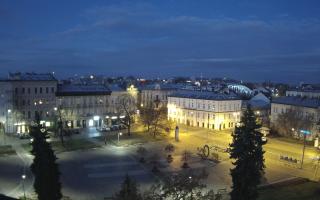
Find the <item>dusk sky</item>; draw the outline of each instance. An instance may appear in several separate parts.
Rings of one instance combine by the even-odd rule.
[[[50,1],[40,0],[0,0],[0,64],[1,74],[19,71],[50,72],[54,71],[58,77],[66,77],[75,74],[100,74],[113,76],[128,75],[155,77],[189,76],[226,77],[250,81],[263,81],[267,80],[296,83],[300,81],[309,82],[320,82],[320,0],[264,0],[219,0],[161,0],[157,1],[83,0],[54,0]]]

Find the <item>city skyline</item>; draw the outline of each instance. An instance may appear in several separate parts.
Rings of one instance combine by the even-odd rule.
[[[200,3],[193,1],[133,1],[58,1],[52,2],[30,1],[26,2],[4,1],[0,7],[0,21],[3,28],[0,32],[0,64],[3,76],[8,72],[55,72],[58,78],[64,78],[78,74],[100,74],[110,76],[126,76],[131,75],[150,78],[179,76],[212,77],[224,77],[247,81],[271,81],[291,83],[305,82],[314,83],[318,82],[320,61],[320,25],[319,2],[310,0],[307,4],[300,1],[266,1],[257,3],[252,1],[204,1]]]

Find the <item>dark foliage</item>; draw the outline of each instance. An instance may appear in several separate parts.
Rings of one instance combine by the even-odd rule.
[[[262,138],[262,134],[257,130],[261,127],[257,122],[254,114],[250,107],[245,111],[241,120],[240,126],[236,128],[233,134],[233,142],[230,146],[230,158],[235,160],[232,164],[236,166],[231,170],[232,182],[233,182],[231,194],[231,200],[255,200],[258,196],[257,187],[260,183],[263,171],[265,167],[264,162],[264,152],[262,147],[263,143]]]

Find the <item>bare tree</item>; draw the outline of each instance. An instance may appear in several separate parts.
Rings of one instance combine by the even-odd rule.
[[[279,113],[277,120],[274,125],[276,130],[277,130],[280,135],[289,136],[294,136],[295,132],[300,130],[303,129],[309,130],[312,128],[313,122],[313,117],[309,115],[310,116],[303,116],[303,111],[300,109],[290,109],[285,112],[280,114]]]
[[[168,155],[167,156],[167,162],[170,163],[173,161],[172,153],[175,151],[175,146],[171,144],[169,144],[165,146],[165,151],[166,151]]]
[[[138,146],[137,152],[140,156],[140,160],[138,160],[142,163],[146,162],[145,161],[145,156],[147,152],[146,148],[145,148],[141,146],[139,148]]]
[[[62,145],[64,146],[63,128],[63,114],[64,112],[61,106],[59,106],[55,108],[55,115],[53,116],[54,120],[54,126],[53,131],[54,129],[55,136],[59,136],[59,137]]]
[[[147,127],[147,131],[149,132],[152,125],[155,117],[154,112],[155,108],[154,108],[153,104],[147,104],[146,107],[141,107],[140,112],[141,110],[140,115],[140,119],[143,125]]]
[[[120,119],[120,123],[126,126],[128,130],[128,134],[130,137],[131,133],[131,127],[134,120],[134,118],[136,111],[136,102],[133,96],[129,94],[123,94],[118,97],[116,107],[117,111],[120,116],[119,119]],[[124,115],[123,117],[121,116]]]
[[[161,133],[165,131],[168,132],[174,128],[174,123],[171,121],[167,119],[167,109],[164,107],[159,107],[161,108],[154,109],[153,116],[153,120],[151,125],[154,138],[156,135]]]
[[[204,170],[198,170],[196,171],[183,171],[176,174],[170,174],[169,176],[165,176],[161,181],[151,187],[151,189],[147,191],[144,195],[144,200],[163,200],[167,199],[178,200],[196,200],[194,199],[201,200],[219,200],[223,197],[219,194],[215,194],[213,190],[209,190],[204,182],[207,177],[208,177],[208,173]]]
[[[188,160],[189,161],[191,157],[191,152],[190,152],[186,150],[185,150],[182,155],[181,161],[183,161],[182,169],[183,168],[189,168]]]

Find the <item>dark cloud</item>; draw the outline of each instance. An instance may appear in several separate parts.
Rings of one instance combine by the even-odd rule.
[[[65,28],[46,34],[32,36],[17,40],[13,39],[5,40],[0,36],[0,51],[5,52],[0,55],[1,60],[11,59],[10,66],[17,68],[22,65],[29,69],[46,69],[52,71],[66,71],[62,74],[73,74],[75,70],[85,73],[87,71],[105,74],[116,74],[151,75],[198,75],[203,71],[209,76],[230,76],[241,79],[258,80],[272,79],[279,80],[297,81],[301,80],[318,81],[320,64],[320,21],[316,18],[292,18],[286,13],[276,14],[279,16],[266,19],[255,16],[239,17],[189,15],[176,13],[172,14],[149,3],[123,3],[115,5],[94,7],[87,9],[80,14],[78,20]]]

